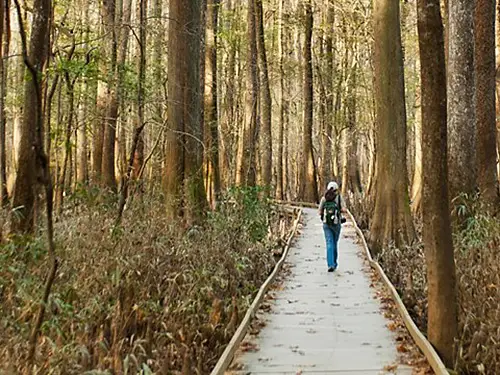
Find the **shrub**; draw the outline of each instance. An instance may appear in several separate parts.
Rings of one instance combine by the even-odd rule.
[[[119,373],[157,372],[166,374],[177,371],[208,373],[224,349],[258,289],[276,263],[269,246],[279,241],[274,237],[276,233],[286,234],[277,229],[284,218],[273,212],[269,203],[258,190],[233,190],[222,202],[218,211],[211,213],[203,227],[185,230],[165,219],[162,204],[155,198],[146,198],[131,205],[126,211],[119,232],[112,229],[115,211],[94,206],[77,205],[78,209],[66,212],[63,220],[56,224],[57,249],[61,264],[42,328],[36,361],[41,374],[79,374],[90,370]],[[2,333],[0,337],[0,369],[15,373],[22,368],[32,318],[39,300],[47,267],[47,258],[42,240],[35,238],[5,243],[0,250],[0,321]]]

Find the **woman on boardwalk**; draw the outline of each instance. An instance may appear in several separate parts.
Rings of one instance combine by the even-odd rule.
[[[324,195],[321,199],[319,207],[319,214],[323,223],[323,228],[325,236],[326,244],[327,258],[328,272],[333,272],[338,266],[338,241],[340,237],[341,227],[343,220],[342,213],[346,213],[343,200],[338,190],[338,184],[333,181],[328,184],[327,189]]]

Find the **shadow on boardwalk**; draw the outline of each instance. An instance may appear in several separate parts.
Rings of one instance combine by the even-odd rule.
[[[384,318],[379,300],[375,298],[375,290],[370,287],[371,282],[361,254],[362,247],[356,243],[356,233],[352,224],[348,222],[343,226],[339,247],[339,268],[333,273],[327,272],[322,224],[314,209],[304,209],[304,226],[300,235],[291,249],[286,264],[289,274],[257,316],[262,328],[258,334],[249,333],[235,356],[230,374],[300,374],[304,373],[331,374],[382,374],[386,373],[411,374],[413,370],[407,366],[393,366],[399,362],[394,333],[387,328],[388,321]]]

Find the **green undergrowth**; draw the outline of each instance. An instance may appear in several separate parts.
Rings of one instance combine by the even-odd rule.
[[[211,212],[201,226],[187,229],[165,219],[163,204],[159,198],[136,198],[126,210],[119,230],[112,230],[116,212],[113,204],[94,201],[91,193],[77,197],[55,226],[57,249],[60,265],[49,303],[38,346],[36,361],[39,374],[113,373],[118,374],[159,373],[208,374],[227,344],[260,286],[270,273],[276,262],[273,252],[282,245],[289,232],[291,219],[276,212],[258,189],[231,190],[215,212]],[[24,364],[30,327],[41,296],[43,281],[49,267],[44,238],[39,236],[29,239],[24,238],[12,239],[0,247],[0,372],[19,373]]]
[[[459,317],[459,336],[456,343],[456,361],[455,370],[461,374],[500,374],[500,219],[487,213],[480,203],[474,200],[460,202],[459,212],[468,218],[464,220],[462,226],[454,231],[455,260],[456,264]],[[427,326],[427,290],[426,269],[423,243],[417,243],[410,247],[399,249],[392,247],[385,249],[379,259],[382,266],[401,296],[410,314],[424,334]],[[365,202],[358,199],[354,204],[354,210],[368,228],[369,221]]]

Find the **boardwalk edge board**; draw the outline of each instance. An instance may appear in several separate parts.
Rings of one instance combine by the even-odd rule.
[[[211,373],[211,375],[223,375],[230,365],[236,352],[245,336],[250,325],[252,319],[255,315],[263,299],[271,284],[280,270],[289,252],[292,240],[295,236],[302,214],[302,209],[296,206],[288,205],[287,204],[286,209],[291,209],[297,211],[293,226],[292,231],[288,239],[282,255],[280,259],[274,267],[273,271],[260,288],[253,302],[247,311],[236,331]]]
[[[391,282],[378,262],[373,259],[363,233],[360,228],[359,228],[355,219],[351,212],[347,210],[348,214],[354,225],[356,231],[362,242],[362,245],[371,267],[377,271],[386,287],[390,292],[407,329],[417,345],[426,357],[435,374],[442,375],[448,375],[449,373],[446,367],[432,345],[430,343],[424,335],[419,329],[409,314],[404,304],[394,286]]]

